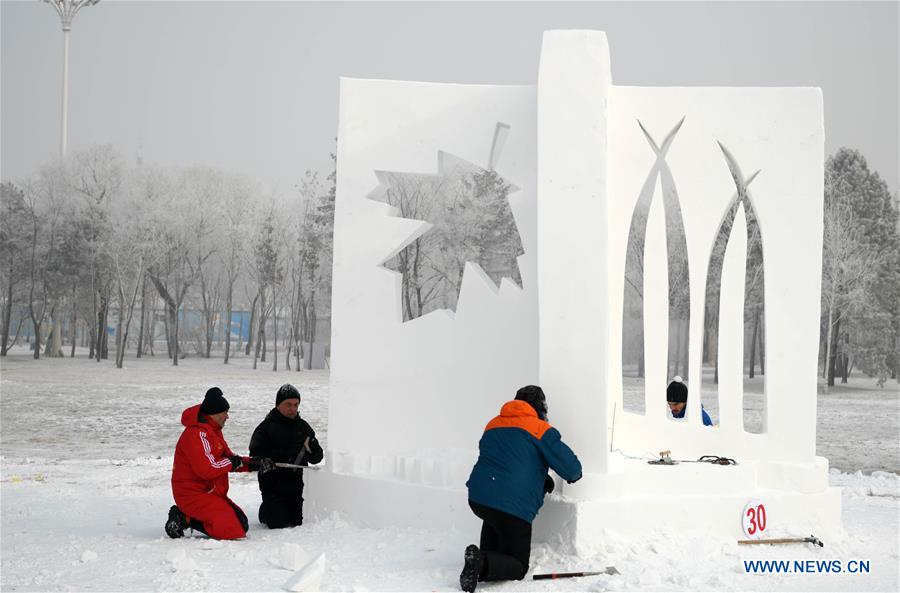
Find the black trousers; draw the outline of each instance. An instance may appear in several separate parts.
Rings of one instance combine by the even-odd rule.
[[[524,579],[529,567],[532,525],[523,519],[496,509],[484,506],[470,500],[469,505],[472,510],[483,522],[479,546],[484,556],[485,563],[479,576],[479,581],[516,580]]]
[[[259,521],[272,529],[300,526],[303,522],[302,511],[303,502],[302,485],[297,489],[277,489],[262,491],[262,501],[259,511]]]

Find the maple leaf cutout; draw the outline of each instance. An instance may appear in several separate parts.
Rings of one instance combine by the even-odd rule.
[[[524,253],[519,233],[509,205],[508,195],[520,189],[495,172],[493,168],[509,126],[498,124],[487,170],[444,151],[438,151],[438,173],[432,174],[380,171],[375,172],[380,185],[368,198],[394,206],[402,218],[425,221],[433,226],[413,239],[394,256],[381,263],[383,267],[401,273],[401,286],[403,321],[409,321],[439,309],[456,310],[466,262],[478,264],[497,287],[503,277],[510,278],[521,288],[521,277],[516,258]]]

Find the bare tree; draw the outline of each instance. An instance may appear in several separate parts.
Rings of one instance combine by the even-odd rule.
[[[130,327],[134,312],[138,294],[146,282],[146,269],[163,253],[154,240],[155,229],[152,216],[147,212],[157,204],[159,187],[152,172],[132,180],[132,184],[123,201],[114,208],[115,231],[111,246],[115,275],[115,282],[118,311],[116,331],[116,368],[122,368],[126,351]],[[138,344],[138,356],[142,346]]]
[[[176,367],[181,356],[179,315],[189,289],[196,280],[199,272],[196,262],[205,262],[203,254],[196,261],[197,235],[207,233],[202,210],[193,206],[196,176],[190,171],[181,173],[175,181],[166,188],[161,201],[162,208],[155,208],[156,218],[154,222],[155,233],[164,252],[148,270],[148,276],[165,304],[168,352]]]
[[[219,254],[220,266],[224,273],[225,309],[225,345],[224,364],[228,364],[231,352],[231,345],[234,286],[242,270],[242,254],[245,248],[245,239],[248,197],[251,192],[249,184],[239,179],[235,179],[228,191],[228,197],[223,207],[225,243],[222,250]]]
[[[58,164],[43,168],[37,180],[28,185],[25,194],[25,202],[28,218],[29,245],[27,254],[29,270],[28,297],[28,309],[34,332],[34,358],[39,360],[42,335],[42,325],[49,307],[55,298],[56,276],[59,269],[59,248],[60,228],[63,221],[67,187],[64,166]]]
[[[266,324],[269,316],[274,311],[275,303],[275,288],[283,282],[283,270],[278,251],[276,236],[278,231],[277,226],[278,216],[273,205],[268,210],[258,226],[253,252],[254,264],[251,272],[257,282],[259,302],[259,316],[253,366],[254,370],[262,353],[261,360],[265,362],[266,348]]]
[[[825,393],[834,383],[834,374],[835,352],[840,332],[841,322],[851,313],[853,306],[861,301],[868,281],[877,268],[877,256],[860,239],[860,229],[854,224],[853,215],[848,205],[836,200],[826,206],[824,227],[823,244],[825,255],[823,263],[822,308],[826,318],[825,359],[828,366]]]
[[[897,335],[894,330],[900,320],[900,242],[897,224],[898,216],[885,183],[876,172],[869,170],[866,160],[858,151],[842,148],[827,159],[825,171],[825,211],[823,245],[822,312],[827,386],[832,386],[838,370],[846,382],[851,364],[862,363],[868,375],[878,377],[882,385],[888,374],[887,357],[897,357]]]
[[[29,274],[26,255],[30,238],[28,232],[29,217],[24,192],[12,183],[3,183],[0,187],[0,208],[2,212],[0,219],[0,260],[2,264],[3,301],[2,322],[2,345],[0,345],[0,356],[6,356],[10,345],[9,341],[14,302],[19,295],[18,287],[25,282]]]

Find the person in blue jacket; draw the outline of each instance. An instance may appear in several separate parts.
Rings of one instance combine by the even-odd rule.
[[[685,414],[688,391],[687,387],[680,376],[675,376],[667,387],[666,394],[667,403],[673,418],[680,419],[684,418]],[[712,426],[713,422],[701,404],[702,421],[704,426]]]
[[[552,492],[555,483],[548,473],[549,467],[571,484],[582,477],[582,467],[577,457],[561,439],[560,433],[547,422],[547,407],[545,395],[540,387],[529,385],[518,390],[515,399],[504,404],[499,415],[488,423],[479,443],[479,456],[467,482],[469,505],[476,516],[483,520],[479,546],[469,544],[464,553],[464,567],[460,575],[460,586],[463,591],[473,593],[479,581],[521,580],[527,572],[530,558],[532,522],[543,503],[545,494]]]

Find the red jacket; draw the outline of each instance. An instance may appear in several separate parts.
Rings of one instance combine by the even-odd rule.
[[[228,472],[232,470],[232,462],[227,458],[235,455],[229,447],[224,438],[220,427],[211,421],[198,422],[200,404],[185,409],[182,415],[182,424],[186,427],[176,445],[172,474],[172,490],[177,505],[181,506],[181,500],[200,494],[213,494],[226,499],[229,488]],[[249,458],[243,458],[244,462],[238,471],[248,471]]]

